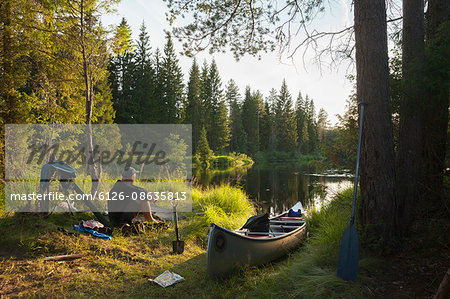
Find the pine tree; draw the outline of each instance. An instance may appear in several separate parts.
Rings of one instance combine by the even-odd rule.
[[[277,129],[277,150],[282,151],[294,151],[297,147],[297,130],[296,126],[295,115],[292,106],[292,99],[287,87],[285,80],[284,79],[282,84],[275,107],[275,117]]]
[[[192,144],[193,150],[195,153],[203,124],[202,122],[203,118],[203,107],[201,99],[201,84],[199,70],[198,66],[194,58],[190,71],[187,92],[187,97],[186,112],[185,123],[189,123],[192,124]]]

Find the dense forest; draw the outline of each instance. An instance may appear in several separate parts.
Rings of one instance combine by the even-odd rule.
[[[211,150],[215,153],[238,152],[253,156],[262,151],[296,152],[304,154],[320,154],[328,125],[327,114],[323,108],[316,114],[313,100],[299,93],[294,100],[284,80],[277,91],[274,87],[267,96],[249,86],[242,93],[232,79],[225,84],[221,81],[219,70],[214,60],[200,64],[194,58],[189,73],[183,75],[171,36],[167,34],[166,43],[161,50],[152,48],[150,37],[143,22],[136,42],[132,38],[132,31],[125,18],[109,32],[101,25],[100,16],[111,8],[112,2],[89,1],[78,7],[68,4],[57,7],[45,2],[34,3],[36,10],[25,12],[19,10],[26,2],[1,6],[7,22],[2,28],[3,43],[2,62],[4,73],[8,75],[2,83],[2,119],[4,123],[119,123],[131,124],[154,123],[192,123],[194,153]],[[201,150],[197,149],[203,128],[206,133],[206,142]],[[93,110],[88,113],[86,109],[91,105]]]
[[[316,114],[313,100],[299,94],[294,105],[292,97],[284,80],[279,90],[272,89],[266,98],[258,90],[253,90],[248,86],[242,95],[233,79],[224,85],[221,80],[219,70],[214,60],[210,62],[204,61],[201,66],[194,58],[188,76],[182,73],[170,33],[166,37],[166,42],[162,52],[158,48],[152,52],[149,35],[143,23],[140,29],[139,38],[135,43],[131,40],[132,32],[125,19],[115,28],[113,40],[119,43],[116,49],[112,52],[108,68],[110,74],[109,81],[111,85],[113,106],[116,113],[115,122],[120,123],[192,123],[194,153],[197,152],[202,130],[206,131],[206,142],[202,142],[202,153],[209,148],[215,153],[234,152],[245,153],[252,156],[261,151],[296,151],[305,154],[316,153],[319,149],[319,142],[322,141],[327,124],[327,114],[323,108]],[[186,84],[182,78],[188,78]]]

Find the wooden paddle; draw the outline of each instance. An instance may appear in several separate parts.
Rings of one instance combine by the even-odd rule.
[[[357,232],[354,226],[355,210],[357,190],[359,170],[359,166],[361,147],[361,141],[363,125],[364,106],[368,102],[360,102],[361,108],[361,114],[359,135],[357,159],[354,187],[352,211],[349,227],[345,231],[342,238],[339,257],[338,263],[337,276],[346,281],[356,281],[358,269],[359,247],[359,241]]]

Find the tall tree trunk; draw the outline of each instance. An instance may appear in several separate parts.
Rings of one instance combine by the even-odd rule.
[[[86,167],[87,172],[91,177],[92,184],[91,187],[91,194],[94,195],[98,189],[99,181],[100,177],[99,170],[95,164],[95,160],[96,160],[93,143],[92,121],[93,95],[93,84],[91,79],[91,75],[89,71],[89,62],[87,57],[85,39],[85,31],[86,29],[84,21],[85,15],[84,8],[85,10],[85,4],[84,0],[80,0],[80,36],[81,48],[83,64],[83,78],[85,85],[85,95],[86,105],[85,109],[86,125],[86,139],[87,143],[86,154]]]
[[[394,159],[394,146],[389,93],[389,79],[386,12],[384,0],[355,0],[354,16],[355,20],[356,63],[357,69],[357,101],[368,101],[364,121],[364,130],[362,144],[360,181],[362,204],[362,221],[369,232],[379,237],[383,243],[393,239],[395,231],[395,205],[394,182],[395,178]]]
[[[446,0],[429,0],[426,16],[426,29],[427,67],[425,76],[426,80],[424,103],[423,136],[423,160],[424,164],[422,192],[426,197],[429,202],[425,203],[427,207],[441,207],[441,200],[445,200],[443,193],[443,177],[445,166],[446,144],[447,138],[449,95],[449,79],[448,71],[449,65],[442,62],[448,61],[448,54],[450,50],[448,41],[448,37],[439,34],[439,29],[442,24],[449,21],[450,1]]]
[[[397,156],[397,214],[399,229],[401,233],[406,233],[415,215],[416,203],[418,199],[418,185],[420,180],[422,141],[422,117],[423,110],[422,105],[424,90],[423,78],[424,72],[424,5],[423,0],[403,0],[403,22],[402,79],[403,86],[400,107],[399,142]]]

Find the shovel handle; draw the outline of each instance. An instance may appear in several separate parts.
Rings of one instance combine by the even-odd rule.
[[[178,223],[178,218],[176,210],[176,204],[173,208],[174,221],[175,225],[175,229],[177,241],[179,241]]]

